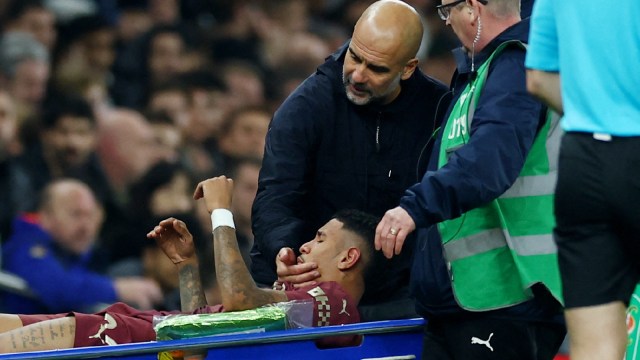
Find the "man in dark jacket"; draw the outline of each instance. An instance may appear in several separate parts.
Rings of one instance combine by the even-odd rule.
[[[335,53],[292,93],[274,115],[266,140],[265,154],[252,216],[255,244],[252,253],[252,275],[257,282],[270,285],[276,278],[275,258],[284,247],[279,269],[281,280],[311,281],[320,274],[315,271],[308,272],[314,264],[295,265],[293,250],[314,236],[314,231],[340,209],[355,208],[380,216],[385,210],[398,204],[404,189],[419,180],[419,161],[429,154],[431,136],[435,129],[438,108],[444,109],[446,87],[420,73],[416,56],[423,32],[420,17],[412,7],[400,1],[383,0],[375,3],[366,10],[354,28],[352,39]],[[393,294],[408,283],[409,253],[405,258],[394,260],[392,279],[385,290],[368,287],[362,303],[381,301],[384,294]],[[302,278],[289,278],[284,275],[306,273]],[[383,317],[394,317],[398,315],[388,313]]]
[[[553,226],[553,193],[555,184],[557,151],[561,132],[542,104],[526,94],[524,59],[529,26],[527,20],[520,21],[518,0],[489,1],[481,0],[453,1],[443,0],[438,9],[440,17],[450,25],[464,46],[456,51],[457,68],[452,81],[453,100],[434,146],[428,169],[421,182],[408,189],[398,206],[386,213],[376,230],[376,247],[390,257],[413,249],[414,263],[411,274],[411,289],[417,300],[417,311],[429,320],[425,332],[424,357],[431,359],[553,359],[566,331],[561,316],[559,276],[556,249],[551,235]],[[415,248],[403,243],[406,235],[418,228]]]

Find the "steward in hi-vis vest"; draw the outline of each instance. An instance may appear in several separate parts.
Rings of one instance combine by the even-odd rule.
[[[531,287],[538,282],[544,284],[555,298],[561,301],[561,289],[557,261],[557,250],[552,237],[552,231],[555,224],[553,213],[553,196],[557,175],[557,158],[562,131],[558,125],[559,117],[548,111],[546,121],[536,136],[519,176],[511,187],[499,197],[484,206],[463,213],[460,217],[439,223],[438,228],[444,247],[444,253],[451,277],[454,296],[461,307],[472,311],[497,309],[521,303],[533,297]],[[446,164],[450,155],[469,141],[469,131],[476,106],[486,80],[490,63],[508,46],[525,46],[520,42],[515,40],[502,43],[478,69],[477,76],[465,88],[456,102],[444,127],[438,157],[438,169]]]

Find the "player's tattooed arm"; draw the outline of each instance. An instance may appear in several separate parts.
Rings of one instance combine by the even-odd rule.
[[[253,280],[242,257],[237,242],[234,229],[230,227],[220,226],[215,229],[213,233],[214,239],[214,245],[216,276],[219,285],[225,311],[253,309],[264,305],[278,302],[287,301],[286,294],[281,291],[277,291],[270,289],[259,288]]]
[[[208,304],[207,302],[201,280],[198,262],[186,262],[179,265],[179,276],[180,288],[181,310],[184,312],[191,312]]]

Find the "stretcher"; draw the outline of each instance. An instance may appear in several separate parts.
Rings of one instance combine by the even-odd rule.
[[[158,353],[177,350],[206,352],[205,359],[300,359],[308,360],[321,359],[339,360],[344,359],[386,359],[419,359],[421,354],[423,329],[425,322],[422,318],[413,319],[382,321],[354,324],[248,334],[235,334],[176,340],[94,347],[0,355],[0,360],[13,359],[101,359],[158,360]],[[354,334],[363,335],[363,341],[359,346],[328,349],[320,349],[316,347],[314,340],[322,337]]]

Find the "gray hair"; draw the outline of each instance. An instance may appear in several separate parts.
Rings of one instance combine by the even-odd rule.
[[[487,6],[491,9],[495,16],[502,18],[509,17],[520,14],[520,6],[521,0],[489,0]]]
[[[7,77],[12,78],[15,74],[18,65],[27,60],[32,60],[49,63],[49,53],[45,46],[40,43],[30,34],[25,32],[11,31],[3,35],[0,41],[0,73]]]

